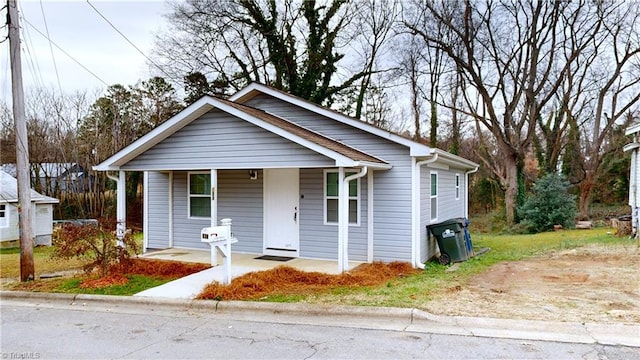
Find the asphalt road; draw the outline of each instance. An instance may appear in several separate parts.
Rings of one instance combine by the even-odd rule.
[[[437,334],[379,325],[358,326],[329,314],[320,321],[312,319],[300,319],[300,323],[280,322],[277,316],[252,315],[255,319],[239,314],[219,314],[193,309],[156,308],[152,305],[136,304],[124,306],[92,306],[86,303],[66,304],[60,303],[40,304],[12,299],[0,302],[1,326],[1,345],[0,356],[4,359],[120,359],[143,358],[166,359],[405,359],[413,358],[430,359],[640,359],[640,348],[621,346]]]

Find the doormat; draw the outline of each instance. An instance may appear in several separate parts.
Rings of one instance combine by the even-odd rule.
[[[291,257],[279,256],[268,255],[265,255],[254,258],[254,259],[265,260],[276,261],[285,262],[290,260],[294,258]]]

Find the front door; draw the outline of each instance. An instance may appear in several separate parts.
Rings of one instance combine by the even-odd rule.
[[[264,253],[271,255],[298,256],[299,252],[299,169],[264,169]]]

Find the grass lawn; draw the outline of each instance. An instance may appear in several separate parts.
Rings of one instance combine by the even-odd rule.
[[[45,246],[39,246],[34,248],[33,253],[36,276],[68,270],[81,270],[83,262],[77,259],[67,260],[55,260],[49,259],[54,248]],[[6,248],[0,250],[0,278],[9,278],[18,279],[20,275],[20,248]]]
[[[614,236],[610,228],[598,228],[591,230],[569,230],[531,235],[472,235],[473,246],[477,250],[486,247],[492,248],[489,252],[460,263],[457,272],[445,272],[449,267],[435,262],[428,262],[424,271],[419,274],[388,281],[384,286],[355,288],[343,287],[322,293],[308,294],[302,299],[298,296],[286,296],[276,295],[264,299],[268,301],[293,302],[298,301],[355,305],[407,307],[419,307],[432,299],[434,295],[454,291],[465,284],[471,277],[484,271],[494,264],[504,261],[516,261],[547,253],[593,244],[616,247],[638,248],[638,241]]]
[[[303,302],[377,306],[418,307],[429,301],[435,296],[463,286],[471,278],[499,262],[524,260],[533,256],[594,244],[616,247],[638,247],[638,241],[613,236],[611,228],[597,228],[590,230],[568,230],[530,235],[505,235],[471,234],[475,250],[487,247],[492,250],[482,255],[472,258],[459,264],[459,269],[454,272],[445,272],[449,268],[434,262],[427,262],[425,270],[415,275],[408,275],[386,281],[382,285],[372,286],[332,286],[321,290],[316,286],[311,290],[293,294],[284,294],[275,292],[260,299],[264,301],[281,302]],[[128,275],[129,282],[124,285],[112,285],[100,288],[81,288],[81,278],[40,280],[10,288],[25,290],[99,294],[130,295],[146,289],[157,286],[172,279],[141,275]],[[52,262],[48,258],[52,248],[36,248],[34,252],[37,274],[80,267],[80,262]],[[2,249],[0,253],[0,271],[3,277],[17,277],[19,269],[19,251]]]

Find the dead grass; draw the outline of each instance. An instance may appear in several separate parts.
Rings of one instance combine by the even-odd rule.
[[[225,285],[215,282],[206,286],[202,293],[198,295],[197,299],[234,300],[254,300],[273,295],[287,295],[316,293],[340,287],[353,287],[376,286],[398,277],[416,274],[421,270],[413,269],[410,263],[396,262],[388,263],[376,262],[369,264],[364,264],[348,273],[333,275],[317,272],[304,272],[288,266],[280,266],[270,270],[248,273],[233,280],[231,284]]]

